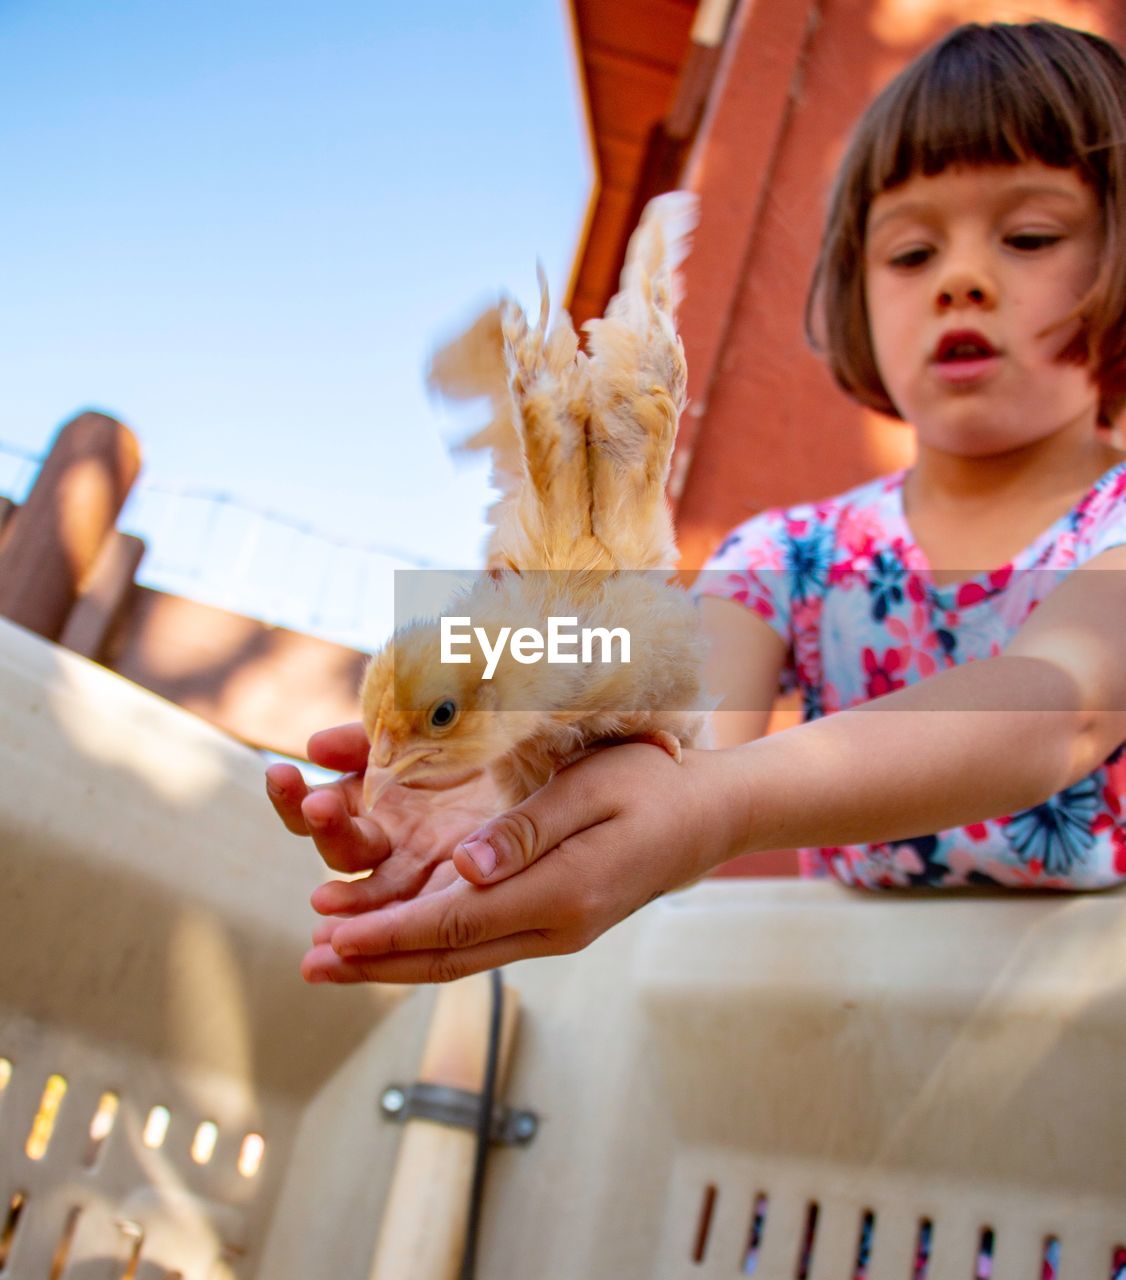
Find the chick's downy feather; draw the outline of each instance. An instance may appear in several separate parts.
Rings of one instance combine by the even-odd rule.
[[[434,355],[430,383],[450,397],[489,397],[494,418],[468,445],[490,448],[500,499],[489,514],[494,527],[487,549],[488,571],[442,609],[447,617],[465,617],[495,642],[525,626],[546,637],[550,618],[574,619],[574,629],[624,629],[632,640],[627,664],[620,644],[590,661],[523,661],[508,647],[497,647],[493,671],[479,645],[468,644],[461,663],[443,662],[438,621],[416,622],[400,629],[370,664],[361,687],[362,716],[371,746],[364,796],[371,805],[392,780],[417,787],[451,787],[488,767],[509,803],[523,799],[559,768],[604,742],[638,738],[657,742],[675,755],[693,741],[700,725],[702,649],[694,610],[684,591],[668,580],[676,562],[675,537],[664,493],[687,381],[683,353],[675,327],[677,272],[695,216],[695,197],[673,192],[650,203],[629,247],[620,287],[601,319],[589,322],[585,353],[565,313],[550,328],[547,289],[541,276],[541,310],[534,325],[510,299],[484,313],[465,334]]]

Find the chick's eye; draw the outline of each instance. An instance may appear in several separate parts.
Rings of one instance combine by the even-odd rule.
[[[435,728],[444,728],[449,726],[457,716],[457,705],[452,699],[445,699],[434,706],[430,714],[430,725]]]

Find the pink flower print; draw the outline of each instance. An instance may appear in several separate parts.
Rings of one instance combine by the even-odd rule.
[[[987,598],[989,593],[983,585],[975,582],[969,582],[963,584],[958,588],[955,599],[957,606],[963,608],[974,605]]]
[[[732,574],[728,576],[727,583],[730,588],[729,598],[754,611],[765,619],[773,618],[776,612],[768,594],[763,590],[754,573]]]
[[[916,655],[916,663],[921,677],[925,678],[934,674],[938,668],[937,662],[931,655],[920,650]]]
[[[1065,889],[1075,887],[1066,875],[1056,876],[1043,874],[1043,864],[1035,859],[1023,865],[1015,865],[997,860],[988,860],[983,869],[993,878],[1012,887],[1047,889]]]
[[[862,659],[866,675],[866,690],[868,698],[872,699],[905,687],[905,680],[896,675],[905,664],[900,650],[893,648],[887,650],[882,659],[878,658],[874,650],[867,648],[863,650]]]
[[[830,586],[839,587],[859,582],[865,584],[869,566],[868,562],[861,556],[853,559],[832,564],[829,568],[828,575],[828,582]]]
[[[1056,569],[1062,569],[1073,568],[1077,562],[1076,539],[1072,534],[1060,539],[1054,548],[1051,558],[1051,568]]]
[[[901,619],[894,616],[889,616],[884,621],[884,630],[895,639],[906,645],[910,640],[910,634],[906,625]]]
[[[769,541],[753,547],[746,552],[746,569],[751,570],[762,570],[779,571],[785,566],[785,554],[782,546],[777,541]]]
[[[920,677],[925,678],[935,673],[939,668],[945,655],[941,641],[937,633],[929,626],[924,609],[917,604],[913,611],[911,630],[900,618],[888,617],[884,622],[885,630],[895,639],[901,641],[900,650],[907,666],[913,658]]]
[[[984,583],[971,581],[964,583],[958,587],[955,597],[956,608],[964,608],[974,605],[999,593],[1008,585],[1013,573],[1013,566],[1009,564],[988,574]]]
[[[1017,864],[993,858],[981,858],[971,849],[954,846],[948,852],[946,857],[950,872],[944,883],[950,886],[970,884],[972,872],[982,873],[999,883],[1011,887],[1043,889],[1066,888],[1070,886],[1067,877],[1057,877],[1043,874],[1043,864],[1031,859],[1027,864]]]
[[[1110,813],[1101,813],[1095,818],[1091,828],[1092,832],[1100,834],[1105,831],[1110,831],[1110,839],[1113,852],[1113,869],[1117,874],[1126,875],[1126,830]]]
[[[855,558],[870,558],[882,530],[881,522],[874,512],[867,508],[847,507],[841,513],[838,525],[838,543]]]
[[[1120,802],[1119,797],[1126,795],[1126,749],[1124,749],[1111,761],[1103,766],[1107,784],[1104,794],[1115,815],[1120,812]]]
[[[930,570],[926,557],[921,548],[912,543],[896,537],[891,544],[892,552],[896,559],[910,572],[917,575],[924,575]]]
[[[842,705],[839,691],[835,684],[827,681],[822,684],[821,691],[821,709],[823,715],[828,715],[840,710]]]
[[[895,888],[910,884],[913,877],[918,878],[926,873],[926,865],[916,849],[910,844],[877,843],[868,847],[866,857],[862,851],[857,850],[856,868],[861,874],[861,880],[867,887],[880,888]]]
[[[813,600],[794,603],[792,613],[792,629],[794,637],[794,659],[795,669],[802,684],[809,685],[819,685],[821,680],[821,659],[819,629],[821,609],[820,600]]]

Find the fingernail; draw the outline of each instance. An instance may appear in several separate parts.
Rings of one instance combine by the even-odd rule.
[[[462,847],[468,855],[483,877],[491,876],[497,867],[497,852],[491,844],[483,840],[471,838],[463,843]]]
[[[305,974],[305,981],[310,984],[320,984],[328,982],[329,978],[327,972],[320,969],[310,971]]]

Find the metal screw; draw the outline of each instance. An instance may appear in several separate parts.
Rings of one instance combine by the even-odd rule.
[[[536,1130],[536,1121],[534,1116],[528,1113],[519,1113],[515,1118],[513,1127],[514,1135],[517,1140],[526,1140],[532,1137]]]
[[[402,1089],[392,1086],[385,1090],[381,1098],[381,1105],[384,1112],[393,1115],[402,1111],[406,1104],[406,1096]]]

